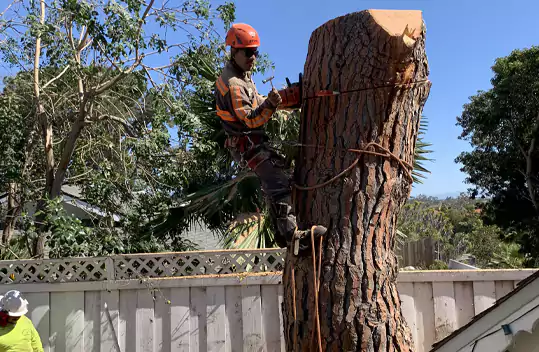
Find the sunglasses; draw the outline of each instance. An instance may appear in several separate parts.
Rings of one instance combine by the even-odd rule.
[[[253,48],[245,48],[241,49],[243,50],[246,56],[246,57],[250,57],[254,55],[256,57],[260,56],[259,55],[259,51],[257,49]]]

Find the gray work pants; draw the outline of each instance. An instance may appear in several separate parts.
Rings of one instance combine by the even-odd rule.
[[[296,218],[293,212],[291,196],[291,184],[289,176],[285,172],[285,159],[272,148],[265,144],[261,144],[245,153],[243,161],[240,154],[235,148],[228,148],[236,163],[247,162],[256,155],[258,160],[253,170],[260,180],[262,190],[267,197],[272,225],[276,236],[276,243],[282,248],[286,247],[287,243],[291,242],[295,231],[297,227]]]

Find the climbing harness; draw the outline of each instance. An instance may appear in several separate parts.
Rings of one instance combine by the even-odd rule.
[[[263,162],[270,156],[262,149],[258,151],[255,150],[265,142],[265,138],[261,135],[253,135],[246,133],[238,136],[229,136],[225,141],[224,148],[232,148],[239,154],[240,158],[239,166],[243,168],[247,167],[254,171]]]

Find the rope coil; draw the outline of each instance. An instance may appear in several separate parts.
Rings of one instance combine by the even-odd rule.
[[[404,170],[407,178],[413,183],[413,179],[411,171],[414,167],[408,163],[395,155],[390,151],[379,144],[374,142],[369,142],[365,148],[361,149],[346,149],[346,151],[359,154],[356,160],[352,164],[332,178],[331,179],[319,184],[308,186],[301,186],[294,183],[294,187],[299,190],[306,191],[314,190],[325,186],[332,183],[346,174],[352,170],[359,162],[363,154],[379,156],[397,161]],[[374,151],[369,151],[368,148],[375,147],[383,151],[385,153],[381,153]]]

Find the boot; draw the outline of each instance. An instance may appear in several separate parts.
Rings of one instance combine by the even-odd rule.
[[[283,237],[287,244],[291,244],[295,255],[299,255],[301,253],[307,253],[311,245],[311,229],[305,230],[298,230],[297,225],[296,218],[292,210],[290,197],[285,197],[285,198],[275,203],[277,232],[279,232],[278,237]],[[313,233],[315,240],[324,235],[328,231],[325,227],[318,225],[313,229]],[[281,246],[279,243],[284,241],[275,241]]]
[[[307,253],[305,254],[311,253],[309,250],[312,244],[311,235],[311,231],[312,231],[316,245],[316,240],[323,236],[327,233],[327,228],[320,225],[316,225],[313,229],[305,230],[295,230],[294,235],[294,242],[292,246],[295,256],[302,254]]]

